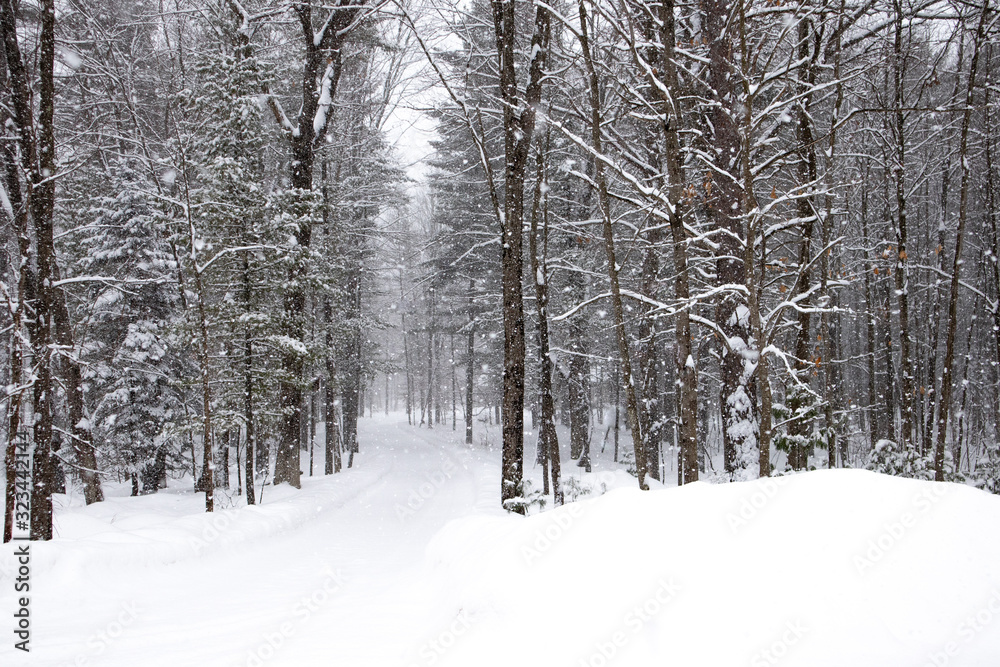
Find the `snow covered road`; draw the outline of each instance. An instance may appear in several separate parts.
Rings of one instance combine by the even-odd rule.
[[[383,665],[404,664],[427,633],[452,619],[435,617],[424,577],[419,575],[427,542],[450,519],[494,502],[482,483],[488,463],[470,464],[475,454],[448,443],[453,433],[412,429],[396,419],[362,421],[364,450],[353,469],[332,477],[304,477],[301,493],[266,487],[261,507],[221,511],[214,520],[196,514],[201,497],[184,491],[140,498],[114,498],[102,504],[57,515],[59,535],[80,535],[83,539],[33,545],[32,649],[29,660],[7,642],[0,646],[1,665]],[[14,606],[6,584],[0,602],[5,610]],[[100,521],[107,522],[108,532],[97,532]]]

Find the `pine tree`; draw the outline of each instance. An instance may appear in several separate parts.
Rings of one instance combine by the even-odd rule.
[[[114,282],[98,283],[90,289],[89,316],[92,344],[87,351],[88,369],[95,433],[106,458],[120,471],[133,479],[133,489],[137,492],[140,477],[144,494],[165,486],[167,467],[180,464],[178,440],[166,427],[178,419],[178,399],[172,385],[171,357],[175,343],[169,326],[176,306],[176,289],[172,276],[177,268],[167,245],[164,224],[144,193],[148,187],[126,160],[112,165],[107,176],[111,194],[97,198],[91,210],[90,234],[83,242],[87,255],[79,264],[80,274],[112,278]]]
[[[219,364],[215,371],[226,379],[216,397],[216,432],[242,431],[243,471],[237,473],[241,481],[245,476],[248,505],[256,503],[254,481],[258,474],[266,474],[267,452],[262,449],[256,403],[269,397],[267,379],[274,376],[266,363],[267,341],[279,315],[264,296],[268,285],[278,279],[280,237],[265,212],[269,204],[264,156],[267,138],[259,92],[267,83],[269,72],[250,48],[246,37],[227,15],[216,23],[227,39],[198,63],[199,83],[189,103],[194,117],[205,122],[194,126],[193,159],[198,168],[198,186],[195,197],[202,229],[219,257],[212,273],[212,340],[233,363]],[[215,484],[229,486],[229,437],[224,446],[219,447]],[[255,471],[258,458],[266,465]]]

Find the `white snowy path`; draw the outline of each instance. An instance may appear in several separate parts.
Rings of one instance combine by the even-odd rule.
[[[230,534],[242,530],[238,522],[219,522],[219,539],[210,527],[192,534],[201,542],[175,562],[142,562],[125,557],[120,564],[103,560],[111,554],[98,551],[69,573],[57,563],[33,571],[33,629],[30,661],[14,652],[8,640],[0,648],[0,665],[253,665],[255,656],[268,665],[407,665],[425,636],[454,619],[433,614],[438,608],[419,571],[429,538],[451,518],[497,504],[483,473],[492,466],[459,447],[446,444],[451,435],[412,428],[396,419],[362,420],[365,450],[354,468],[334,477],[303,477],[299,514],[313,510],[314,516],[285,518],[299,526],[266,528],[266,539],[241,539]],[[402,511],[414,491],[421,502],[414,511]],[[149,541],[170,540],[171,534],[153,529]],[[2,609],[10,609],[9,586],[4,584]],[[265,488],[263,510],[275,489]],[[158,506],[164,498],[138,498]],[[136,553],[150,552],[147,543],[135,548]],[[227,536],[236,543],[217,547]],[[33,552],[44,552],[43,545],[33,545]]]

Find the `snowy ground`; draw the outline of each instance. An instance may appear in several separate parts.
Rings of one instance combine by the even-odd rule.
[[[966,487],[916,482],[849,470],[823,471],[753,483],[722,485],[699,484],[640,493],[605,453],[581,483],[595,492],[561,509],[521,519],[498,511],[499,454],[478,444],[469,450],[448,427],[430,431],[407,426],[403,417],[378,417],[361,421],[363,451],[354,468],[337,476],[304,478],[302,490],[266,487],[262,506],[248,507],[237,501],[211,517],[202,513],[203,496],[190,493],[190,479],[152,497],[128,498],[125,487],[107,501],[87,508],[76,497],[57,497],[56,540],[31,546],[31,654],[16,651],[11,631],[0,645],[0,665],[206,666],[323,665],[370,667],[533,665],[577,667],[673,665],[992,666],[1000,664],[1000,499]],[[6,546],[0,564],[0,610],[7,619],[14,607],[12,547]]]

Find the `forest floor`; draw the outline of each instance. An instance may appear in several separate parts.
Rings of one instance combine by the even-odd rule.
[[[577,667],[679,665],[921,666],[1000,665],[1000,499],[972,488],[891,478],[856,470],[819,471],[758,482],[718,485],[702,483],[642,493],[609,454],[595,451],[595,473],[582,474],[572,461],[565,469],[589,495],[560,509],[517,518],[499,510],[499,452],[482,437],[470,448],[448,427],[429,430],[406,425],[405,417],[376,415],[361,421],[362,449],[353,468],[335,476],[303,477],[302,490],[267,486],[258,507],[221,495],[221,510],[209,516],[186,478],[155,495],[131,498],[126,485],[108,485],[109,500],[85,508],[77,495],[56,496],[56,540],[31,544],[31,653],[15,650],[12,631],[0,642],[0,666],[285,666],[404,667],[437,665]],[[15,606],[13,549],[7,544],[0,560],[0,611],[8,620]]]

